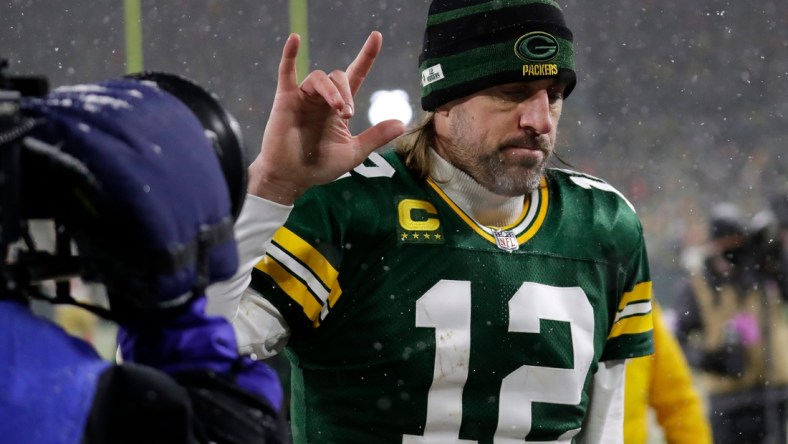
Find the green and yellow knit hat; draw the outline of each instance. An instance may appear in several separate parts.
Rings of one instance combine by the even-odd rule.
[[[422,108],[430,112],[445,103],[493,86],[508,83],[558,77],[566,84],[565,97],[571,92],[576,82],[572,33],[565,23],[562,11],[554,0],[435,0],[430,4],[419,67],[421,72]]]

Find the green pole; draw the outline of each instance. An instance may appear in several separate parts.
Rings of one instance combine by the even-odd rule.
[[[124,0],[125,41],[126,59],[126,74],[141,72],[143,68],[142,41],[142,25],[140,0]]]
[[[290,22],[291,32],[298,33],[301,37],[301,43],[296,66],[299,82],[304,79],[310,70],[309,53],[308,15],[308,0],[290,0],[289,7],[290,11]]]

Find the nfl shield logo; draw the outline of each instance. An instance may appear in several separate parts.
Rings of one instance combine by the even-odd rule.
[[[494,234],[496,241],[497,246],[501,249],[507,251],[514,251],[518,249],[519,245],[516,237],[514,233],[510,231],[503,231],[495,230]]]

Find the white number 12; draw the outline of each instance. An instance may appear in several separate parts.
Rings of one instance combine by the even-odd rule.
[[[574,368],[566,369],[523,365],[503,379],[500,392],[498,425],[494,439],[494,443],[523,443],[532,426],[532,402],[542,402],[575,405],[580,402],[582,389],[593,357],[593,342],[594,328],[593,309],[584,292],[578,287],[554,287],[526,281],[509,301],[509,332],[540,333],[540,319],[547,319],[569,322],[574,356]],[[471,282],[442,280],[425,293],[417,302],[416,327],[435,328],[436,348],[433,381],[428,394],[427,416],[423,436],[403,435],[403,444],[449,443],[468,444],[477,442],[458,439],[462,416],[462,391],[468,377],[471,339]],[[565,433],[558,442],[567,442],[580,431],[576,429]]]

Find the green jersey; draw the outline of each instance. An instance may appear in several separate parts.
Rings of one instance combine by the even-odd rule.
[[[292,331],[286,352],[292,363],[292,414],[294,441],[316,443],[479,443],[570,440],[579,431],[589,405],[591,381],[600,361],[625,359],[651,353],[651,286],[641,225],[629,203],[607,183],[586,175],[558,169],[547,170],[541,187],[529,194],[522,216],[512,226],[492,228],[478,224],[451,201],[434,182],[415,179],[395,153],[374,154],[364,164],[330,184],[311,189],[296,204],[286,224],[278,232],[254,272],[252,286],[279,310]]]

